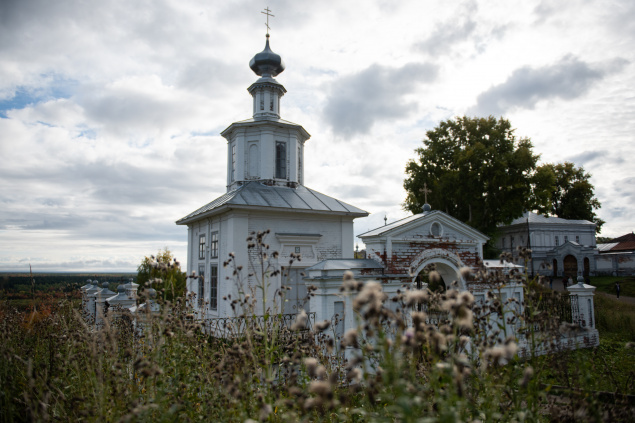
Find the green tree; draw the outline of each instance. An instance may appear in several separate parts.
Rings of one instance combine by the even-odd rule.
[[[533,180],[534,189],[533,208],[540,213],[547,215],[554,215],[561,218],[577,220],[587,220],[596,223],[596,233],[600,232],[602,226],[605,222],[596,215],[595,211],[602,207],[599,201],[594,195],[594,187],[590,182],[591,175],[582,168],[570,162],[555,164],[547,163],[537,168]]]
[[[434,209],[439,209],[468,224],[489,236],[494,236],[498,225],[508,223],[528,209],[532,192],[531,179],[539,156],[533,153],[533,145],[529,139],[516,137],[509,121],[491,116],[486,118],[459,117],[442,122],[435,128],[427,132],[423,141],[424,147],[417,149],[418,159],[408,161],[404,186],[408,194],[403,208],[414,213],[420,213],[424,202],[424,183],[431,191],[428,196],[428,201]]]
[[[152,288],[156,289],[160,298],[171,301],[184,295],[186,291],[186,283],[187,275],[181,271],[180,264],[167,247],[163,250],[159,250],[156,256],[145,256],[138,268],[137,283],[143,288]]]

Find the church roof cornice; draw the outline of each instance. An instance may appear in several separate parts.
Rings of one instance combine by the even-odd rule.
[[[271,126],[283,129],[298,131],[305,140],[309,139],[311,136],[301,125],[278,118],[269,117],[267,118],[256,119],[252,118],[246,119],[242,121],[234,122],[219,134],[226,138],[231,135],[231,133],[237,129],[240,129],[252,127],[262,127]]]
[[[261,88],[271,88],[276,89],[282,91],[283,94],[287,92],[286,88],[281,84],[273,78],[267,77],[262,77],[246,89],[251,93],[256,89]]]

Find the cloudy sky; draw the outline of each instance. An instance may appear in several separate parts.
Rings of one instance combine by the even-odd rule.
[[[289,90],[282,102],[282,117],[304,126],[313,137],[306,144],[305,185],[369,211],[370,217],[356,221],[356,234],[407,215],[402,209],[404,168],[426,133],[442,120],[466,114],[473,116],[502,115],[509,119],[519,135],[530,137],[544,162],[572,161],[590,171],[602,208],[598,214],[607,222],[601,235],[616,236],[632,231],[635,225],[635,3],[631,0],[599,1],[396,1],[380,0],[334,1],[106,0],[2,0],[0,8],[0,270],[28,270],[29,262],[36,271],[89,271],[134,270],[143,256],[168,246],[183,262],[186,258],[186,229],[173,222],[225,192],[226,141],[218,134],[231,123],[251,116],[251,97],[245,89],[257,79],[247,65],[251,57],[265,46],[265,16],[259,12],[269,5],[275,17],[270,20],[272,49],[283,57],[288,69],[276,78]]]

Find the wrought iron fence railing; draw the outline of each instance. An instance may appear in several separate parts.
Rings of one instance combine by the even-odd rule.
[[[282,314],[256,315],[233,317],[204,319],[199,322],[206,332],[214,337],[223,338],[227,338],[242,337],[248,330],[252,333],[273,333],[274,331],[280,333],[307,333],[313,330],[315,322],[316,314],[314,313],[307,313],[306,323],[300,327],[293,327],[297,321],[297,314]]]
[[[525,318],[530,321],[533,320],[533,316],[530,315],[530,313],[540,312],[549,316],[557,317],[560,322],[570,323],[574,323],[573,312],[573,308],[577,308],[577,296],[573,295],[556,293],[542,293],[539,298],[535,298],[530,299],[531,303],[531,307],[525,307]]]

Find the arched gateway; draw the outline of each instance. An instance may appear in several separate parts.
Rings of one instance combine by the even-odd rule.
[[[414,215],[359,235],[366,245],[368,257],[383,265],[385,274],[393,280],[415,282],[416,278],[425,267],[434,264],[447,287],[456,281],[460,290],[468,289],[466,282],[461,277],[460,268],[469,267],[475,270],[483,256],[483,245],[489,240],[487,236],[447,214],[437,210],[433,210],[426,204],[421,214]]]
[[[427,204],[423,212],[364,233],[358,236],[366,243],[367,259],[333,259],[325,260],[306,269],[305,282],[312,284],[315,288],[310,299],[310,310],[316,313],[316,320],[329,319],[340,310],[345,316],[344,327],[349,328],[355,326],[354,315],[350,301],[345,301],[341,295],[342,276],[348,271],[352,272],[356,279],[364,282],[372,280],[381,282],[383,291],[390,297],[396,294],[404,284],[411,284],[416,288],[416,277],[427,266],[434,264],[447,287],[455,280],[459,290],[470,290],[478,296],[482,288],[469,286],[461,277],[461,268],[468,267],[476,270],[483,257],[483,245],[489,240],[487,236],[443,212],[433,210]]]
[[[425,249],[414,259],[411,267],[413,276],[412,281],[415,282],[417,277],[427,268],[431,265],[435,265],[435,270],[439,273],[441,277],[446,289],[456,282],[460,290],[466,290],[467,288],[465,281],[461,276],[460,269],[466,266],[457,255],[450,251],[439,248]]]

